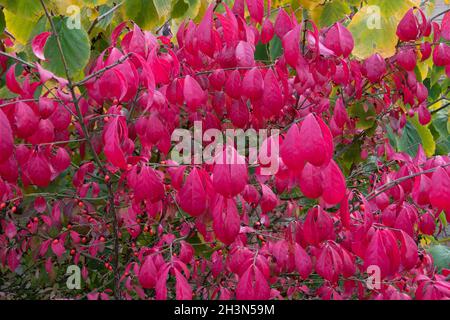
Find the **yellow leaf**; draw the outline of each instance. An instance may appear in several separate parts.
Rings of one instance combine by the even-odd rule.
[[[429,68],[428,67],[428,62],[426,61],[420,61],[419,63],[418,61],[417,67],[420,72],[422,80],[427,78]]]
[[[6,23],[7,30],[11,33],[20,44],[25,45],[28,41],[35,25],[36,24],[36,20],[20,16],[20,17],[11,12],[7,10],[4,10],[5,19]]]
[[[338,21],[342,19],[347,15],[351,13],[351,9],[345,1],[341,0],[335,0],[333,1],[324,3],[315,7],[311,12],[311,16],[313,20],[318,26],[322,28],[322,27],[329,26]]]
[[[397,25],[404,15],[411,7],[420,5],[418,0],[404,0],[400,1],[384,0],[369,0],[354,16],[348,28],[353,35],[355,42],[355,47],[353,51],[353,55],[360,59],[364,59],[375,53],[378,53],[385,58],[393,56],[396,51],[396,45],[398,41],[396,34]]]

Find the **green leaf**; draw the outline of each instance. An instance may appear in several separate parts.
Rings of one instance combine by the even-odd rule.
[[[414,157],[417,153],[419,144],[421,144],[421,140],[419,135],[417,131],[413,125],[409,122],[408,121],[403,129],[401,137],[397,137],[397,146],[399,151],[405,152]]]
[[[348,27],[354,38],[355,42],[355,47],[352,54],[361,59],[365,59],[375,53],[378,53],[385,58],[393,56],[396,51],[396,45],[398,41],[396,34],[396,29],[398,24],[404,15],[411,7],[419,5],[419,1],[415,0],[391,1],[393,0],[369,0],[362,8],[357,11]]]
[[[67,18],[54,18],[55,27],[57,31],[68,68],[69,74],[71,76],[79,76],[82,72],[89,61],[90,53],[90,43],[89,38],[86,32],[83,28],[79,29],[69,29],[67,25]],[[44,68],[45,68],[59,76],[65,77],[65,70],[55,36],[52,35],[48,40],[45,46],[44,51],[45,56],[48,61],[44,62]]]
[[[440,271],[444,268],[449,268],[450,264],[450,248],[446,246],[442,245],[432,245],[434,246],[430,246],[427,250],[433,257],[434,264],[438,269]]]
[[[172,9],[172,17],[176,19],[182,19],[186,17],[188,17],[193,18],[197,16],[201,7],[201,1],[199,0],[176,0],[171,4],[173,4]]]
[[[40,1],[20,0],[0,0],[0,4],[4,7],[10,12],[16,15],[21,17],[25,17],[30,20],[36,20],[40,16],[43,11]]]
[[[349,114],[352,118],[358,118],[358,120],[357,125],[356,123],[357,128],[365,130],[370,128],[374,125],[376,118],[376,112],[373,105],[364,105],[360,103],[356,103],[351,106],[348,110]]]
[[[341,0],[334,0],[318,6],[312,10],[311,15],[313,19],[319,27],[329,26],[342,19],[347,15],[351,14],[351,10],[348,4]]]
[[[165,0],[153,0],[154,5],[156,10],[159,17],[165,17],[170,13],[171,9],[171,1]]]
[[[282,53],[282,44],[281,39],[277,36],[275,35],[269,44],[269,49],[271,61],[275,61]]]
[[[96,26],[97,27],[104,30],[110,25],[114,16],[114,12],[111,12],[100,21]],[[103,15],[104,14],[114,6],[103,5],[99,7],[99,16]]]
[[[6,9],[4,11],[4,15],[6,23],[6,27],[9,32],[14,36],[19,43],[25,45],[29,39],[32,32],[35,26],[36,22],[34,19],[31,19],[24,16],[19,16],[10,11]]]
[[[256,45],[255,54],[255,60],[260,61],[267,61],[269,60],[268,53],[267,45],[265,45],[260,42]]]
[[[411,123],[415,128],[421,140],[423,148],[427,156],[433,156],[435,152],[436,148],[436,144],[434,140],[434,138],[428,126],[424,126],[419,123],[417,115],[409,120]]]
[[[432,123],[430,129],[434,129],[434,135],[436,143],[436,154],[445,155],[450,154],[450,133],[448,129],[449,119],[449,115],[447,110],[441,110],[434,114],[432,119]]]
[[[124,4],[124,12],[126,20],[132,20],[136,23],[142,28],[147,30],[152,28],[156,26],[159,21],[159,17],[155,7],[153,1],[143,0],[127,0]]]

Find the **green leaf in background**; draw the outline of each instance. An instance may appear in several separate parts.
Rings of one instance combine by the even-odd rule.
[[[275,61],[282,53],[282,44],[281,39],[277,36],[275,35],[269,44],[269,49],[271,61]]]
[[[110,25],[114,16],[114,12],[111,12],[96,25],[96,27],[104,30]],[[99,16],[100,16],[104,14],[110,10],[113,6],[105,5],[103,5],[99,7]]]
[[[193,18],[197,16],[201,7],[201,1],[199,0],[174,0],[172,3],[172,17],[176,19],[182,19],[186,17],[188,17]]]
[[[398,151],[405,152],[412,156],[416,155],[418,150],[418,146],[421,145],[428,157],[434,155],[436,148],[436,144],[434,138],[430,129],[428,126],[422,126],[419,122],[417,116],[413,118],[409,119],[402,131],[401,136],[394,135],[396,140],[396,144]]]
[[[124,2],[123,8],[124,16],[125,20],[132,20],[138,24],[142,28],[146,30],[150,30],[158,24],[159,20],[158,13],[154,5],[153,1],[145,0],[128,0]]]
[[[169,15],[171,10],[171,1],[165,0],[153,0],[154,5],[158,15],[161,19],[161,17],[165,17]]]
[[[312,19],[321,27],[329,26],[342,19],[347,15],[351,14],[351,10],[349,6],[345,1],[341,0],[333,0],[325,3],[314,8],[311,12]]]
[[[442,245],[434,245],[429,247],[426,251],[428,251],[433,257],[434,263],[435,265],[438,269],[440,271],[444,268],[449,268],[450,266],[450,248],[446,246]]]
[[[364,105],[361,103],[356,103],[351,106],[348,110],[349,115],[353,118],[358,118],[358,120],[357,125],[356,123],[357,128],[365,130],[370,128],[374,125],[376,118],[376,112],[373,105]]]
[[[441,110],[433,115],[432,122],[430,129],[432,129],[433,133],[436,143],[436,154],[445,155],[450,154],[450,133],[448,129],[449,123],[449,112],[446,110]]]
[[[410,119],[410,123],[414,126],[421,140],[423,148],[427,156],[431,157],[435,154],[436,146],[436,142],[435,144],[434,138],[428,126],[424,126],[419,123],[417,115],[415,117]]]
[[[399,22],[407,11],[412,7],[420,5],[420,1],[416,0],[404,0],[400,1],[386,0],[369,0],[361,9],[357,11],[348,27],[354,38],[355,42],[355,47],[353,51],[353,55],[361,59],[365,59],[375,53],[378,53],[385,58],[393,56],[396,51],[396,46],[398,39],[396,35],[396,29]]]
[[[0,10],[0,31],[2,34],[6,26],[5,16],[4,15],[3,10]]]
[[[409,122],[407,122],[404,128],[403,128],[401,137],[397,137],[397,143],[398,151],[406,152],[407,153],[411,156],[415,156],[416,155],[418,150],[418,146],[422,143],[421,139],[415,127]]]
[[[18,16],[25,17],[31,20],[39,18],[39,17],[43,11],[40,1],[20,0],[0,0],[0,5],[6,8],[10,12]]]
[[[60,39],[62,48],[68,67],[70,76],[74,77],[78,77],[88,63],[90,55],[90,43],[89,38],[86,32],[83,28],[77,29],[69,29],[67,25],[67,18],[62,18],[58,17],[53,19]],[[44,62],[44,67],[59,76],[65,77],[65,72],[64,67],[57,44],[56,39],[52,34],[49,38],[45,46],[44,51],[45,56],[48,61]]]
[[[5,9],[4,12],[7,30],[15,37],[16,41],[23,45],[25,45],[29,39],[32,32],[36,24],[36,20],[30,19],[26,17],[19,16]]]

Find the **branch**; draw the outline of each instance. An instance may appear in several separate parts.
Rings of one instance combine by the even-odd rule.
[[[14,56],[2,51],[0,51],[0,55],[2,55],[6,57],[10,58],[19,62],[31,68],[36,68],[36,66],[35,65],[24,60],[18,57]]]
[[[88,130],[84,122],[83,114],[82,114],[75,91],[73,82],[70,76],[68,66],[57,30],[55,26],[52,18],[43,0],[39,0],[45,12],[46,16],[49,21],[52,31],[56,41],[68,82],[68,88],[71,94],[74,106],[76,110],[79,123],[93,155],[95,161],[102,173],[106,175],[107,172],[95,150]],[[114,272],[114,285],[113,289],[114,295],[117,300],[121,300],[120,287],[119,260],[119,232],[117,216],[115,208],[114,194],[110,180],[106,182],[108,192],[109,210],[113,220],[114,248],[113,266]]]
[[[448,12],[450,12],[450,9],[446,9],[448,10],[445,10],[442,12],[434,16],[429,20],[432,21],[445,14]]]
[[[431,114],[434,114],[440,111],[445,109],[446,108],[450,106],[450,103],[447,103],[447,104],[437,109],[432,111]]]

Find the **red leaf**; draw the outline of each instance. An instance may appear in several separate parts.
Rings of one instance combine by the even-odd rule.
[[[250,266],[242,275],[240,278],[236,288],[236,298],[239,300],[266,300],[270,298],[270,288],[264,276],[258,268],[254,266]]]
[[[47,160],[42,154],[38,152],[33,155],[29,160],[26,165],[25,171],[27,176],[33,184],[39,187],[47,187],[51,180],[51,174],[50,167]]]
[[[183,92],[186,104],[191,110],[194,110],[202,105],[206,103],[207,98],[206,94],[195,79],[188,75],[184,78],[184,87]]]
[[[301,173],[299,180],[299,185],[300,189],[304,195],[308,198],[314,199],[319,197],[323,194],[322,183],[322,177],[320,168],[316,167],[309,163],[306,163]]]
[[[181,272],[174,268],[174,271],[176,279],[176,299],[179,300],[192,300],[192,289],[186,279]]]
[[[433,53],[433,62],[434,62],[436,66],[445,66],[449,64],[450,64],[450,46],[444,43],[440,43],[435,46]]]
[[[248,178],[247,165],[246,167],[245,158],[238,154],[238,153],[232,146],[227,146],[224,151],[219,152],[216,156],[212,179],[213,185],[215,191],[226,197],[233,197],[242,192],[247,184]]]
[[[440,167],[432,174],[431,184],[431,188],[429,196],[430,201],[433,207],[445,210],[450,210],[450,178],[446,170]]]
[[[249,43],[244,41],[240,41],[237,45],[235,55],[236,53],[236,60],[239,67],[251,67],[255,64],[254,55],[254,48]]]
[[[211,57],[213,56],[214,52],[214,44],[212,24],[212,18],[214,3],[212,3],[208,7],[202,20],[198,26],[196,33],[198,46],[201,51]]]
[[[242,82],[242,94],[254,101],[259,100],[263,94],[264,86],[264,82],[263,77],[259,68],[255,67],[246,72]]]
[[[249,13],[251,18],[257,22],[261,23],[264,15],[264,1],[262,0],[246,0],[247,5]]]
[[[319,256],[317,260],[315,269],[318,274],[325,279],[331,282],[337,282],[338,279],[343,270],[343,265],[342,258],[337,250],[327,243],[321,248]]]
[[[297,25],[296,27],[289,31],[283,36],[282,40],[282,44],[284,51],[284,55],[286,60],[289,65],[294,68],[297,66],[300,54],[300,46],[299,48],[300,40],[300,25]]]
[[[127,169],[127,163],[124,152],[121,147],[121,142],[123,142],[125,138],[128,138],[128,131],[124,117],[117,116],[113,116],[112,118],[104,130],[103,136],[104,144],[104,152],[106,157],[110,163],[117,167],[121,169]]]
[[[226,80],[225,87],[225,93],[229,96],[235,99],[240,99],[241,97],[241,93],[242,83],[241,76],[239,70],[234,70],[228,75],[228,79]]]
[[[213,223],[213,229],[217,238],[222,242],[227,245],[229,245],[234,242],[239,233],[240,229],[240,219],[237,207],[234,199],[228,199],[221,196],[217,196],[216,202],[212,209]]]
[[[135,197],[137,201],[148,200],[153,203],[157,202],[163,199],[165,195],[164,185],[162,183],[160,175],[152,168],[148,166],[144,165],[141,169],[140,173],[137,175],[136,180],[132,185],[134,192]]]
[[[417,19],[415,15],[414,14],[414,9],[411,8],[405,15],[399,23],[397,27],[397,29],[396,33],[400,40],[405,41],[407,41],[416,40],[419,34],[419,28]]]
[[[188,176],[185,183],[178,193],[178,201],[181,208],[185,211],[192,216],[198,216],[205,212],[207,200],[206,193],[200,177],[196,168],[194,168]]]
[[[310,113],[301,124],[300,132],[300,136],[298,144],[302,156],[301,158],[316,166],[320,166],[328,163],[332,157],[333,151],[332,136],[328,128],[321,119]]]
[[[263,23],[261,31],[261,41],[264,45],[265,44],[269,43],[272,39],[274,35],[274,27],[270,19],[266,18],[264,22]]]
[[[285,34],[293,28],[293,26],[292,21],[290,17],[283,8],[281,8],[278,13],[277,17],[275,21],[274,30],[275,34],[281,39],[283,38]]]
[[[304,161],[302,158],[302,154],[299,147],[300,135],[299,125],[294,123],[289,129],[280,149],[280,155],[284,163],[288,168],[292,170],[297,171],[301,170],[304,166]]]
[[[6,83],[7,88],[12,92],[18,94],[23,94],[23,91],[20,85],[17,81],[16,79],[15,72],[16,64],[13,64],[8,70],[6,73],[5,77]]]
[[[260,204],[262,213],[266,213],[272,211],[276,207],[278,203],[278,199],[274,192],[273,192],[271,188],[264,184],[262,184],[261,187],[262,191],[262,195],[260,200]]]
[[[413,239],[408,234],[403,231],[398,231],[397,234],[399,239],[401,243],[401,260],[402,264],[405,269],[410,269],[414,268],[418,261],[418,249],[417,245]]]
[[[311,274],[312,270],[312,262],[310,257],[302,247],[297,243],[295,243],[294,258],[295,256],[295,264],[296,268],[300,275],[303,279],[307,279],[310,274]]]
[[[365,60],[363,66],[367,77],[371,82],[375,83],[380,81],[385,74],[386,72],[386,63],[384,59],[378,54],[374,54]]]
[[[332,26],[327,32],[324,41],[325,46],[332,50],[338,57],[342,55],[345,59],[349,56],[352,51],[354,47],[354,41],[352,35],[341,23],[338,22]]]
[[[308,211],[303,226],[303,235],[306,242],[312,245],[318,246],[322,241],[329,239],[333,240],[335,237],[333,226],[333,222],[331,218],[328,213],[324,211],[321,207],[314,207]]]
[[[269,113],[265,116],[268,118],[273,115],[278,115],[280,111],[284,104],[281,89],[279,85],[278,80],[273,70],[269,69],[266,73],[264,80],[264,88],[262,100],[265,108]]]
[[[346,186],[345,179],[340,169],[336,163],[332,159],[326,168],[321,172],[322,180],[322,188],[323,192],[322,197],[326,203],[334,205],[337,204],[344,198],[346,190]]]
[[[450,41],[450,12],[447,12],[444,16],[442,21],[441,28],[441,36],[446,40]]]

